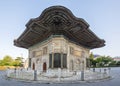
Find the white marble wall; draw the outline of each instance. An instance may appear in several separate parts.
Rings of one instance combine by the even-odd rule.
[[[32,67],[34,62],[35,66],[35,69],[38,70],[43,71],[43,63],[46,62],[47,66],[47,71],[49,68],[49,54],[53,52],[56,53],[60,52],[59,53],[63,52],[61,53],[66,53],[67,55],[67,67],[68,71],[78,71],[83,69],[83,65],[85,70],[86,68],[86,58],[90,57],[89,56],[89,49],[85,48],[81,46],[79,46],[67,40],[63,37],[54,37],[52,38],[51,36],[51,38],[41,43],[39,43],[29,48],[29,58],[32,58],[31,63],[31,67]],[[36,51],[42,51],[43,54],[43,49],[45,47],[47,47],[47,54],[34,57],[33,56],[33,52]],[[79,56],[70,54],[70,47],[73,47],[74,49],[77,53],[78,54],[79,54]],[[80,55],[79,53],[77,52],[80,52]],[[73,61],[72,63],[70,62]],[[84,60],[84,64],[83,62]]]

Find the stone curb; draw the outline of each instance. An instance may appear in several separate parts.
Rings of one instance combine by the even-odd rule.
[[[14,78],[6,77],[6,79],[10,80],[14,80],[22,82],[30,83],[34,83],[47,84],[69,84],[67,83],[71,84],[75,84],[79,83],[77,84],[82,83],[89,83],[102,82],[108,80],[112,80],[114,78],[110,77],[104,78],[105,79],[92,80],[78,81],[59,81],[61,82],[57,81],[36,81],[32,80],[22,79]]]

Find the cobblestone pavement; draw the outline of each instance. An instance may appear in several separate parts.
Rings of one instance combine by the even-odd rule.
[[[49,83],[51,84],[47,83],[48,84],[44,83],[46,84],[42,83],[43,84],[39,83],[38,83],[31,81],[33,82],[27,82],[15,80],[9,79],[5,77],[6,72],[4,71],[0,71],[0,86],[69,86],[67,85],[72,86],[120,86],[120,67],[118,68],[111,68],[111,71],[112,79],[108,80],[96,81],[87,82],[83,82],[68,84],[70,83],[59,84]]]

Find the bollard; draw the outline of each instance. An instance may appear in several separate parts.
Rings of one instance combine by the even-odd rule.
[[[93,72],[95,72],[95,68],[93,68]]]
[[[111,69],[109,66],[108,70],[110,71]]]
[[[15,67],[14,72],[16,75],[16,69]]]
[[[7,77],[10,77],[10,69],[8,68],[6,72],[7,72]]]
[[[101,73],[101,68],[100,71]]]
[[[38,80],[37,79],[37,70],[34,70],[34,81]]]
[[[110,72],[111,68],[109,66],[108,71],[110,77]]]
[[[58,81],[61,81],[61,68],[58,68]]]
[[[107,73],[105,68],[104,71],[105,75]]]
[[[15,78],[17,78],[17,74],[16,67],[14,70]]]
[[[82,69],[81,74],[81,81],[84,81],[84,71]]]

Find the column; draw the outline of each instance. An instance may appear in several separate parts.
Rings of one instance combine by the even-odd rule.
[[[63,68],[63,53],[61,51],[61,68]]]
[[[52,52],[52,68],[54,68],[54,52]]]
[[[52,43],[52,68],[54,68],[54,43]]]

